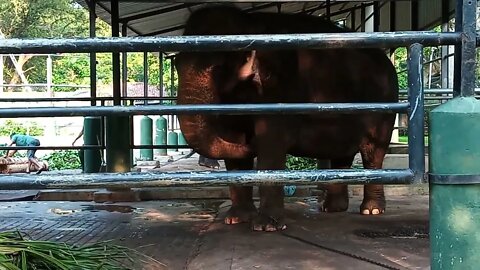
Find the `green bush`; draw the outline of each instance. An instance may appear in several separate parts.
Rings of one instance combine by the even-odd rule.
[[[287,159],[286,166],[288,170],[305,170],[316,169],[317,165],[316,159],[310,158],[299,157],[295,157],[290,155],[287,155]]]
[[[61,150],[59,151],[55,151],[48,155],[42,158],[48,162],[50,171],[51,170],[55,170],[76,169],[80,169],[81,165],[80,160],[78,155],[78,151],[74,150]]]
[[[44,129],[41,127],[35,122],[20,123],[15,121],[10,120],[6,120],[0,127],[0,136],[8,136],[13,133],[21,134],[25,134],[33,136],[42,136],[44,133]]]

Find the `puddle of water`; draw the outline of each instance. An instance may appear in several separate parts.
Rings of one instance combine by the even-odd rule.
[[[77,209],[64,209],[56,208],[53,208],[49,209],[49,212],[54,214],[61,215],[69,215],[77,212],[81,212],[83,210]]]
[[[48,211],[51,213],[59,215],[67,215],[74,214],[74,213],[86,211],[91,212],[97,212],[104,211],[111,212],[126,213],[130,213],[134,212],[137,213],[142,211],[142,209],[124,205],[104,204],[106,205],[83,205],[82,204],[81,209],[70,209],[54,208],[50,208]]]
[[[141,209],[126,205],[125,205],[124,205],[104,204],[106,205],[87,205],[83,206],[83,211],[96,212],[102,211],[113,212],[126,213],[139,212]]]

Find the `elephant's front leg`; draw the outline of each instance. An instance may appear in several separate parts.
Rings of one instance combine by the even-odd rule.
[[[284,220],[284,195],[283,186],[259,186],[260,200],[260,204],[259,213],[257,217],[253,220],[252,229],[256,231],[277,231],[286,229],[287,227]]]
[[[249,222],[257,215],[257,211],[254,205],[252,194],[252,186],[245,186],[231,185],[230,188],[230,197],[232,202],[232,206],[228,211],[226,216],[224,220],[225,224],[236,224],[245,222]],[[246,159],[225,160],[225,163],[227,170],[253,170],[253,158],[248,158]]]
[[[285,169],[287,146],[286,134],[282,127],[281,121],[272,117],[258,120],[255,127],[257,147],[257,170],[281,170]],[[261,185],[259,188],[260,204],[258,217],[253,220],[252,229],[256,231],[275,231],[287,229],[284,220],[284,200],[283,185]]]

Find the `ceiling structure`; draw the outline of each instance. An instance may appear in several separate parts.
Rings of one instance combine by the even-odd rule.
[[[230,1],[212,0],[186,0],[182,1],[150,0],[117,0],[119,4],[119,24],[125,28],[127,36],[148,36],[181,35],[186,21],[192,12],[204,6],[212,3],[227,2],[249,12],[271,12],[294,13],[305,13],[320,16],[329,14],[332,20],[345,20],[346,25],[359,31],[364,29],[366,19],[362,19],[362,15],[366,16],[365,10],[372,12],[374,8],[379,16],[376,19],[378,31],[425,29],[441,23],[443,15],[450,18],[453,13],[454,0],[424,0],[354,1],[339,0],[307,1],[272,1],[268,2],[251,0]],[[76,0],[79,4],[88,9],[88,1],[96,1],[95,12],[98,17],[111,25],[111,0]]]

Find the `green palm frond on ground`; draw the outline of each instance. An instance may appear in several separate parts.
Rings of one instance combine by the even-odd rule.
[[[119,270],[142,269],[137,264],[147,262],[151,265],[153,263],[163,266],[165,266],[154,259],[126,247],[115,245],[107,241],[83,246],[76,246],[58,242],[44,241],[28,240],[19,231],[8,231],[4,232],[0,232],[0,270]]]

